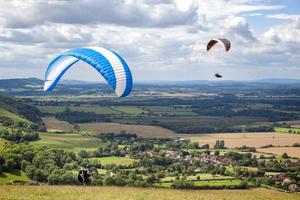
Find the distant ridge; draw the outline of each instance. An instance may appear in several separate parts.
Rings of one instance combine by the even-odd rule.
[[[150,84],[150,85],[154,84],[159,85],[175,85],[179,84],[183,85],[206,84],[223,85],[221,84],[251,83],[263,83],[286,84],[298,84],[300,83],[300,79],[260,79],[256,80],[217,80],[219,81],[211,80],[199,80],[173,81],[163,80],[157,81],[159,80],[147,81],[135,81],[135,84],[139,84],[140,85],[144,84],[146,85]],[[3,88],[19,88],[34,87],[34,86],[42,88],[44,83],[44,81],[40,79],[36,78],[15,78],[11,79],[0,79],[0,89]],[[103,82],[90,81],[78,80],[62,79],[60,83],[60,85],[85,85],[106,84]]]
[[[0,87],[6,87],[4,86],[9,87],[7,86],[12,87],[19,87],[23,85],[42,85],[43,83],[43,81],[37,78],[17,78],[13,79],[0,79]]]

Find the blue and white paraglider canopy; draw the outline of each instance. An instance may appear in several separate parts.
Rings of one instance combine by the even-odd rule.
[[[85,48],[76,48],[63,53],[59,55],[50,62],[47,69],[45,76],[44,91],[49,91],[53,90],[60,79],[68,69],[74,65],[77,61],[83,61],[87,63],[91,66],[95,68],[104,78],[115,92],[118,97],[123,97],[129,95],[131,91],[132,87],[132,77],[131,72],[127,64],[123,58],[119,55],[113,51],[105,48],[99,47],[87,47]]]

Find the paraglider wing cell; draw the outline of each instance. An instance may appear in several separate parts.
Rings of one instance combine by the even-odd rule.
[[[229,50],[231,46],[231,45],[230,41],[224,38],[216,38],[218,39],[213,39],[208,42],[207,47],[207,51],[209,51],[218,43],[220,43],[224,48],[226,52],[229,51]]]
[[[115,92],[117,96],[121,97],[126,96],[131,92],[132,84],[132,76],[129,68],[126,62],[121,56],[114,52],[105,48],[99,47],[90,47],[88,48],[79,48],[73,49],[62,54],[53,59],[48,66],[45,77],[44,91],[49,91],[53,90],[60,79],[69,68],[73,66],[76,62],[81,61],[85,62],[94,68],[100,73]]]

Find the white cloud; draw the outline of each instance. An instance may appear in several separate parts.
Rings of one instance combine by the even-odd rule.
[[[260,72],[265,73],[266,69],[288,65],[287,69],[293,69],[293,76],[298,66],[299,54],[299,31],[300,23],[294,16],[274,15],[267,18],[288,18],[292,22],[274,26],[261,35],[255,34],[255,24],[249,24],[246,17],[251,16],[263,17],[263,10],[270,10],[274,12],[285,6],[267,4],[262,0],[219,0],[209,1],[187,0],[119,0],[45,1],[0,1],[0,61],[0,79],[15,71],[15,76],[25,76],[29,74],[42,78],[47,62],[57,54],[71,48],[86,46],[102,46],[113,49],[121,54],[132,68],[135,78],[139,80],[158,79],[162,80],[191,79],[209,79],[217,71],[222,71],[230,79],[237,79],[236,74],[251,71],[250,75]],[[206,53],[206,45],[209,40],[216,37],[225,37],[231,40],[232,48],[226,55],[219,45],[213,52]],[[77,73],[81,73],[83,77],[89,77],[95,80],[99,79],[97,74],[85,75],[86,71],[78,69]],[[231,74],[232,70],[237,71]]]
[[[298,43],[299,46],[300,42],[300,18],[295,18],[291,23],[287,24],[280,25],[272,27],[272,28],[263,34],[263,38],[266,42],[274,44],[275,43]]]
[[[277,19],[290,20],[296,20],[300,18],[300,15],[294,15],[281,13],[279,14],[266,15],[267,18],[273,19]]]
[[[265,1],[261,0],[229,0],[231,1],[225,0],[215,0],[213,1],[198,1],[197,0],[199,9],[198,12],[203,13],[204,13],[210,18],[220,18],[232,15],[234,15],[242,13],[259,11],[268,10],[278,10],[283,8],[286,6],[278,5],[264,5]]]
[[[8,27],[20,28],[29,27],[47,22],[74,24],[95,24],[99,23],[110,24],[115,24],[124,26],[139,27],[166,27],[180,25],[186,25],[193,24],[197,19],[197,8],[192,6],[188,9],[183,11],[178,8],[177,4],[173,1],[159,1],[123,0],[83,0],[81,1],[2,1],[2,5],[0,7],[0,17],[3,24]]]

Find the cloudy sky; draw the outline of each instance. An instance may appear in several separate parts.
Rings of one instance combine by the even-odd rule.
[[[214,80],[214,73],[218,72],[229,80],[245,80],[269,78],[300,78],[300,0],[212,0],[208,1],[198,0],[65,0],[13,0],[9,1],[0,0],[0,78],[31,77],[43,78],[48,62],[57,54],[71,48],[89,46],[100,46],[112,49],[122,55],[130,66],[135,80],[141,81],[156,80]],[[78,64],[65,75],[64,79],[98,80],[99,77],[95,70],[84,64]],[[226,37],[232,42],[232,50],[225,54],[220,45],[211,52],[206,53],[206,45],[209,39],[216,37]]]

